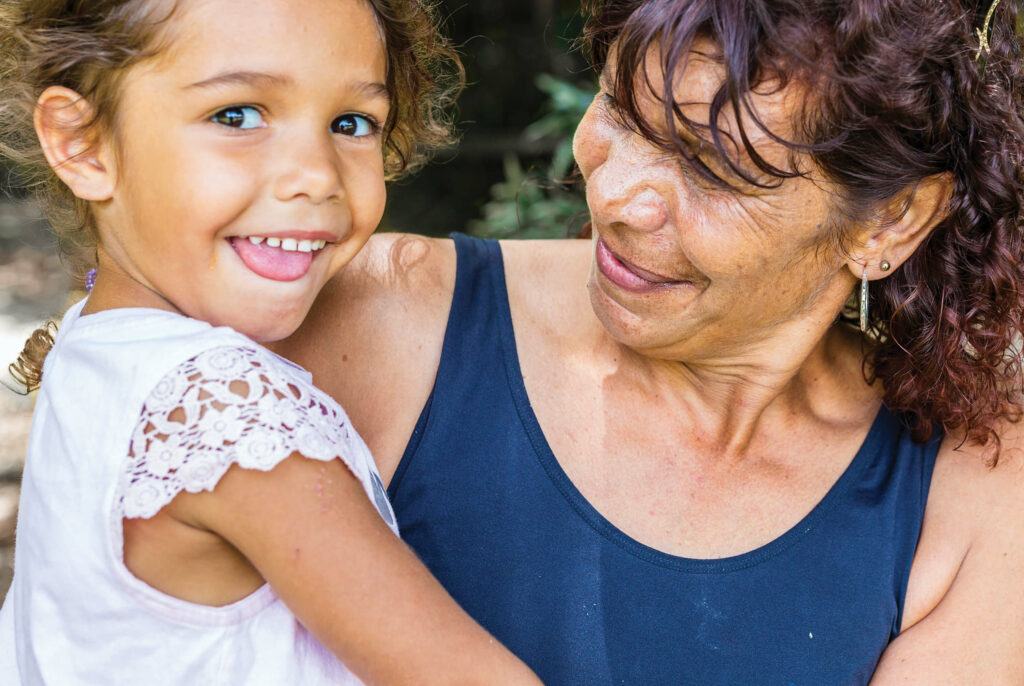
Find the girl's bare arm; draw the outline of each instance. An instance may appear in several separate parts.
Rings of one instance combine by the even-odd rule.
[[[296,453],[268,472],[231,467],[212,492],[179,495],[168,507],[171,515],[186,524],[216,532],[245,556],[309,631],[366,684],[488,684],[540,684],[529,669],[468,616],[446,592],[414,554],[384,523],[357,479],[340,460],[325,462],[306,459]]]

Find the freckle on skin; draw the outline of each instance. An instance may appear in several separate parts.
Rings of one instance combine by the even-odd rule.
[[[347,362],[348,360],[348,356],[345,354],[343,354],[342,357],[342,362]]]

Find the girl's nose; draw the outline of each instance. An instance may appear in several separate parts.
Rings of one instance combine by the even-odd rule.
[[[280,148],[283,165],[274,183],[274,192],[276,199],[283,201],[304,198],[316,205],[332,200],[340,199],[344,194],[341,166],[342,162],[334,142],[328,135],[323,138],[317,137],[299,141],[294,136]]]

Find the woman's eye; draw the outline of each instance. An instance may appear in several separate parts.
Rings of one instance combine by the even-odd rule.
[[[219,111],[212,116],[211,120],[219,124],[238,129],[245,130],[263,127],[265,123],[262,115],[257,108],[250,106],[232,106]]]
[[[377,129],[377,124],[367,117],[356,114],[344,114],[333,121],[330,128],[333,133],[349,136],[358,137],[367,136],[376,133]]]
[[[608,93],[601,93],[600,98],[602,108],[605,113],[621,126],[625,120],[622,114],[622,110],[618,102],[612,94]]]

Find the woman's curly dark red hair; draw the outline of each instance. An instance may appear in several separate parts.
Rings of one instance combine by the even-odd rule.
[[[1024,321],[1024,233],[1022,229],[1022,156],[1024,149],[1024,75],[1015,1],[1002,0],[991,18],[991,53],[979,55],[976,29],[982,28],[990,0],[639,0],[588,0],[587,43],[596,67],[602,69],[614,44],[616,51],[615,97],[624,116],[650,140],[684,157],[713,182],[731,185],[704,166],[675,134],[675,125],[651,127],[637,108],[635,80],[650,46],[659,45],[669,94],[695,38],[710,37],[720,48],[727,76],[711,104],[710,122],[692,122],[683,117],[679,103],[666,102],[666,120],[678,117],[732,160],[724,146],[730,137],[717,129],[718,114],[730,110],[761,126],[748,104],[751,90],[770,81],[781,87],[796,79],[809,93],[795,141],[782,141],[795,151],[809,153],[819,170],[835,183],[842,219],[859,220],[882,217],[925,178],[947,173],[954,183],[947,214],[912,257],[886,278],[871,282],[870,313],[872,336],[865,338],[867,377],[883,382],[886,406],[915,416],[914,436],[923,441],[936,426],[947,432],[962,432],[970,442],[998,447],[997,423],[1021,419],[1021,334]],[[734,167],[732,173],[748,182],[771,185],[800,172],[774,167],[758,155],[741,131],[738,139],[760,174]],[[660,137],[654,128],[671,132]]]

